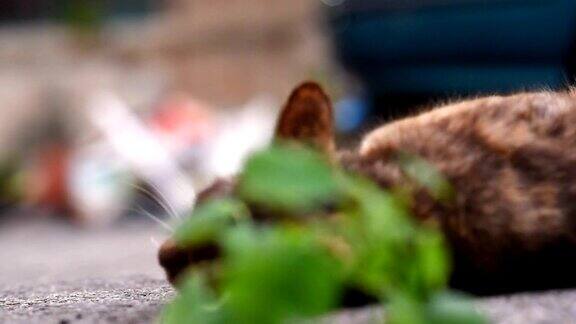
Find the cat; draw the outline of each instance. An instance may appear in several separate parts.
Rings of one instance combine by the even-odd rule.
[[[408,181],[397,157],[404,151],[421,157],[441,172],[454,188],[454,198],[452,204],[441,204],[423,189],[415,193],[412,213],[421,222],[436,221],[444,234],[453,254],[453,271],[450,281],[451,287],[479,295],[485,295],[576,286],[576,163],[576,91],[520,93],[507,96],[490,96],[447,104],[416,115],[385,124],[367,133],[357,149],[337,152],[334,137],[333,110],[330,99],[316,82],[304,82],[292,92],[278,119],[275,137],[311,144],[343,168],[371,179],[385,190]],[[171,239],[160,248],[159,259],[172,283],[189,264],[219,257],[217,249],[209,246],[184,249],[178,247]],[[215,197],[233,194],[234,180],[218,180],[199,195],[199,202]]]

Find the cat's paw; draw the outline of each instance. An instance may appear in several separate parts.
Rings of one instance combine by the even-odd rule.
[[[178,281],[190,266],[199,264],[203,262],[208,262],[216,260],[220,255],[219,247],[214,244],[208,244],[184,248],[177,245],[177,244],[173,239],[169,239],[163,243],[159,250],[158,255],[159,263],[164,269],[168,280],[171,284],[176,285]]]

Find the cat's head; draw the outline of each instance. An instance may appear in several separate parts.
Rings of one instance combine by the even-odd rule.
[[[333,109],[330,99],[319,85],[313,82],[304,82],[295,88],[289,97],[278,118],[275,133],[275,139],[312,146],[332,160],[336,159],[334,135]],[[219,252],[215,245],[198,246],[187,248],[180,247],[170,238],[161,247],[159,251],[159,262],[164,269],[170,282],[175,283],[179,276],[189,265],[204,261],[213,260],[219,256]],[[234,179],[220,179],[199,193],[197,203],[200,204],[204,201],[233,194],[234,188]]]

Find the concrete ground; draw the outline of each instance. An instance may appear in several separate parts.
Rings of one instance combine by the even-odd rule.
[[[164,279],[162,273],[155,260],[156,242],[163,240],[167,235],[159,226],[142,221],[128,222],[106,229],[80,229],[48,220],[22,216],[0,221],[0,323],[155,323],[163,306],[175,293]],[[485,313],[496,323],[576,323],[576,291],[533,293],[484,299],[476,301],[477,308]],[[383,316],[376,307],[354,311],[346,311],[328,318],[328,323],[370,323]]]

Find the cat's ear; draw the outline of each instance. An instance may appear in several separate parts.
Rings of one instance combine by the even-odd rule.
[[[308,144],[331,156],[333,155],[335,149],[334,142],[334,130],[333,111],[331,102],[329,98],[323,90],[320,85],[314,82],[305,82],[295,88],[291,94],[283,109],[277,122],[275,135],[277,139],[294,141]]]

